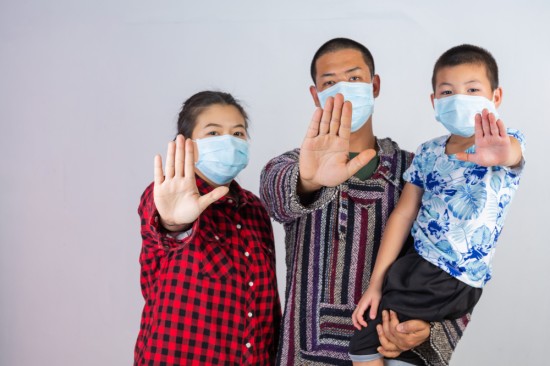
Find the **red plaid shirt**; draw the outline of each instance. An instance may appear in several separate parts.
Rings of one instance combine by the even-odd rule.
[[[140,329],[135,349],[135,365],[269,365],[274,363],[278,339],[281,312],[277,287],[273,233],[270,219],[258,198],[233,181],[230,186],[230,193],[207,208],[193,225],[191,235],[181,240],[172,237],[159,226],[159,219],[153,197],[153,183],[144,191],[138,211],[141,218],[141,231],[143,242],[140,258],[141,270],[141,288],[145,300]],[[197,177],[197,185],[201,195],[213,190],[204,180]]]

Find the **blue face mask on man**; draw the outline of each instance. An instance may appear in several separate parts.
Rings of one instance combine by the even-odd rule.
[[[352,113],[351,132],[355,132],[361,128],[367,121],[373,112],[374,106],[373,86],[372,83],[356,82],[338,82],[338,83],[317,94],[322,108],[324,107],[328,98],[339,93],[343,95],[345,101],[350,101],[352,104]]]
[[[475,117],[477,113],[481,114],[483,109],[487,109],[491,113],[498,119],[496,108],[493,102],[485,97],[481,96],[474,96],[459,94],[439,99],[434,99],[434,105],[435,117],[450,133],[465,137],[469,137],[475,134]]]
[[[249,142],[231,135],[216,136],[194,140],[197,145],[199,157],[195,165],[198,170],[209,180],[219,185],[227,184],[232,180],[248,165],[249,159]]]

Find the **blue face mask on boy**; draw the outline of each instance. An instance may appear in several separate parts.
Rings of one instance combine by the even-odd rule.
[[[351,132],[355,132],[363,126],[369,118],[373,112],[374,104],[373,87],[372,83],[354,82],[338,82],[338,83],[323,91],[318,93],[318,97],[322,108],[324,108],[328,97],[333,97],[339,93],[343,95],[345,101],[350,101],[352,104],[352,113]]]
[[[194,140],[197,145],[199,156],[198,161],[194,164],[200,172],[204,174],[206,178],[215,183],[221,185],[229,183],[233,179],[248,165],[249,159],[249,142],[231,135],[216,136]]]
[[[465,137],[469,137],[475,134],[475,115],[482,112],[483,109],[488,109],[489,113],[493,113],[498,120],[498,115],[494,103],[485,97],[481,96],[474,96],[459,94],[434,100],[435,119],[443,124],[443,125],[450,133]]]

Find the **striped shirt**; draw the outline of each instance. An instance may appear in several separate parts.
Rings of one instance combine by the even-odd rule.
[[[363,182],[354,176],[337,187],[324,187],[317,192],[311,203],[303,205],[296,191],[299,174],[299,150],[295,149],[271,160],[261,173],[260,196],[272,218],[284,224],[285,229],[286,259],[287,273],[284,312],[277,361],[281,365],[352,365],[348,355],[349,343],[354,331],[351,315],[368,284],[386,221],[397,202],[404,183],[402,175],[412,161],[413,154],[402,150],[390,139],[377,140],[380,163],[371,177]],[[430,340],[413,350],[429,365],[446,365],[469,319],[468,315],[461,319],[432,324]]]

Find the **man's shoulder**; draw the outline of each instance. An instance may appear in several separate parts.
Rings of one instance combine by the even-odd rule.
[[[379,150],[379,155],[398,156],[410,157],[414,154],[412,152],[402,149],[397,142],[388,137],[383,138],[379,138],[377,139]]]
[[[300,148],[296,148],[285,152],[270,159],[265,166],[264,169],[268,168],[276,164],[279,164],[285,162],[296,162],[299,160]]]

